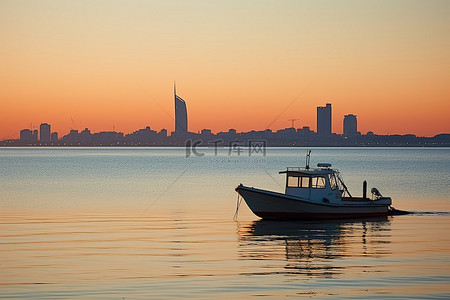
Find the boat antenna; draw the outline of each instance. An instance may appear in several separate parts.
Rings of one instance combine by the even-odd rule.
[[[305,169],[308,170],[311,168],[309,166],[310,162],[310,158],[311,150],[307,149],[306,161],[306,165]]]

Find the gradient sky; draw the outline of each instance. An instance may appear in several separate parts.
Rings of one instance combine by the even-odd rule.
[[[149,125],[153,129],[174,130],[173,81],[177,82],[177,92],[188,103],[189,131],[196,132],[206,127],[216,132],[234,128],[239,131],[271,129],[275,130],[291,126],[290,118],[297,118],[296,127],[308,126],[316,130],[316,107],[330,102],[333,106],[333,132],[341,133],[343,114],[352,113],[358,115],[358,128],[363,134],[370,130],[380,134],[413,134],[428,136],[450,132],[450,1],[287,1],[233,1],[133,1],[97,0],[81,1],[0,0],[0,139],[17,138],[21,129],[47,122],[63,136],[72,128],[81,130],[88,126],[93,132],[112,130],[128,133]]]

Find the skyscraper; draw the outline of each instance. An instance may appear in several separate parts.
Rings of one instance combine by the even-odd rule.
[[[42,142],[46,143],[50,142],[50,136],[51,138],[50,131],[50,125],[46,123],[42,123],[40,126],[40,142]]]
[[[175,110],[175,133],[178,134],[183,134],[188,132],[187,110],[185,101],[180,97],[176,95],[176,87],[174,83],[174,88]]]
[[[33,132],[29,129],[24,129],[20,131],[20,141],[24,143],[33,142],[34,140]]]
[[[343,125],[343,135],[349,137],[357,135],[357,116],[352,114],[349,114],[344,116]]]
[[[320,135],[331,135],[332,131],[332,113],[331,104],[327,103],[325,107],[317,107],[317,133]]]

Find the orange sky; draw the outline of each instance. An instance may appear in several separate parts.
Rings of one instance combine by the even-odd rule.
[[[450,1],[262,1],[65,1],[16,1],[2,0],[0,4],[0,122],[0,139],[17,138],[21,129],[47,122],[63,136],[72,128],[81,130],[88,126],[93,132],[113,129],[128,133],[149,125],[153,129],[174,130],[173,80],[177,80],[177,93],[187,101],[189,130],[196,132],[206,127],[216,132],[234,128],[239,131],[290,128],[290,118],[297,118],[296,127],[309,126],[316,130],[316,107],[330,102],[333,106],[333,132],[341,133],[343,114],[352,113],[358,115],[358,130],[364,133],[370,130],[380,134],[413,134],[427,136],[450,132],[450,17]]]

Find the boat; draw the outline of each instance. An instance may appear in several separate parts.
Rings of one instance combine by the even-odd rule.
[[[376,187],[371,189],[371,198],[367,197],[367,182],[363,181],[363,197],[353,197],[348,190],[338,170],[332,168],[331,163],[318,163],[316,168],[309,168],[310,156],[310,150],[306,153],[306,167],[290,167],[278,173],[286,175],[286,184],[284,193],[244,186],[242,183],[235,188],[236,192],[243,198],[247,205],[254,214],[263,219],[294,219],[298,220],[321,219],[359,218],[370,217],[381,217],[390,215],[407,213],[393,208],[391,198],[382,196]]]

